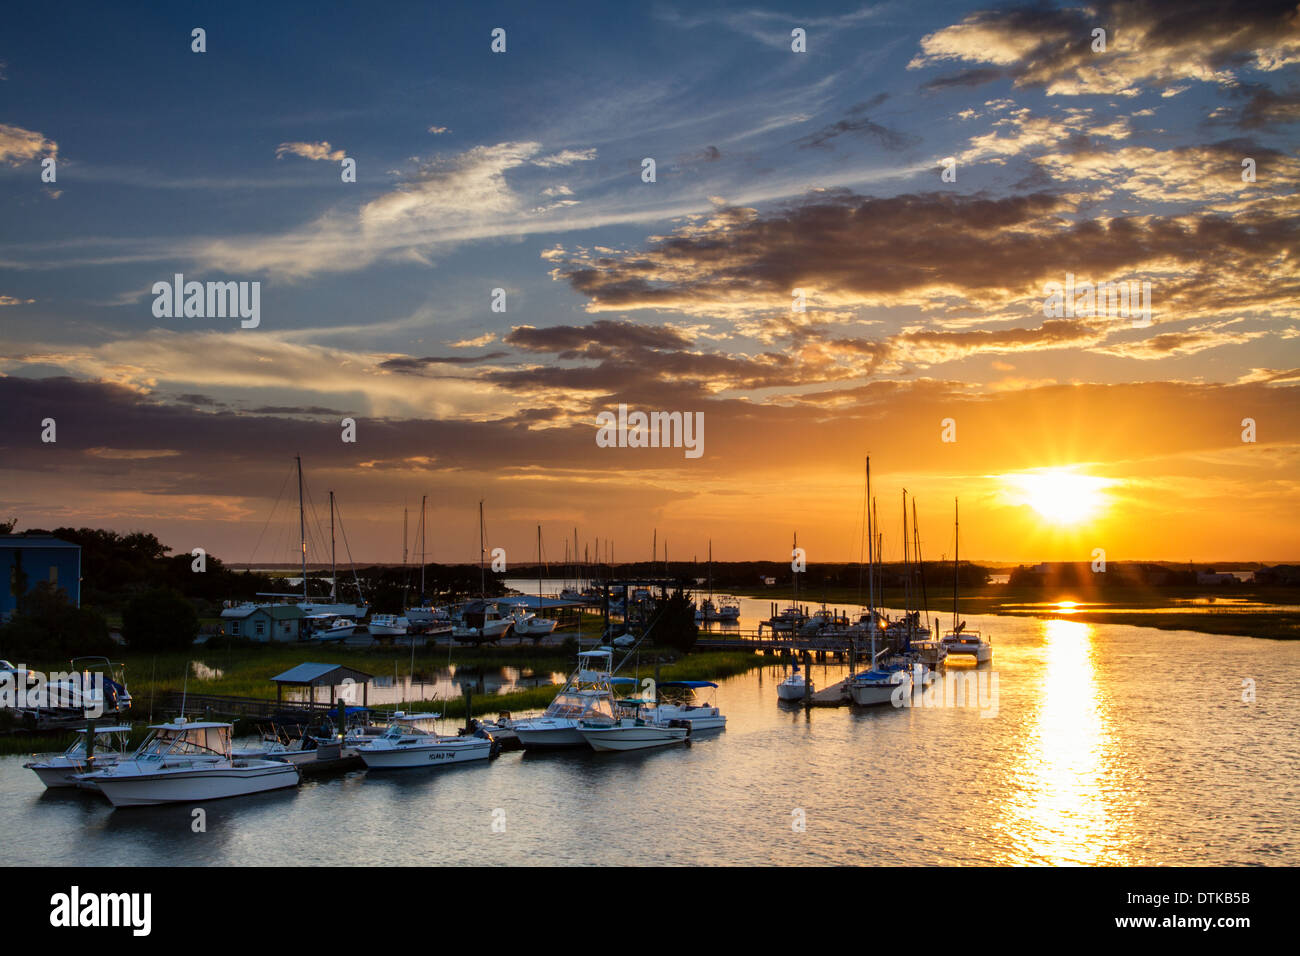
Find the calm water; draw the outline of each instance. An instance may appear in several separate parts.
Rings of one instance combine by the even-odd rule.
[[[191,833],[189,807],[115,810],[95,794],[46,794],[19,757],[0,758],[0,825],[9,864],[397,864],[508,863],[1187,864],[1300,864],[1300,801],[1295,786],[1300,764],[1300,645],[1058,620],[971,617],[994,641],[999,696],[997,717],[980,717],[977,709],[791,710],[775,701],[776,666],[727,680],[717,693],[730,725],[724,733],[676,749],[620,755],[511,753],[492,762],[456,768],[368,774],[305,783],[301,789],[207,804],[207,833]],[[821,687],[842,676],[840,668],[816,668],[813,675]],[[1255,681],[1255,702],[1241,701],[1245,678]],[[504,811],[505,832],[493,832],[493,810]],[[804,811],[806,831],[792,830],[795,809]]]

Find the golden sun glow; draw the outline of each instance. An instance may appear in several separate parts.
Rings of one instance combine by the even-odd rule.
[[[1083,524],[1099,516],[1109,502],[1103,490],[1113,482],[1108,479],[1077,473],[1070,469],[1055,468],[1002,476],[1008,487],[1009,495],[1014,503],[1028,506],[1048,523],[1065,526]]]

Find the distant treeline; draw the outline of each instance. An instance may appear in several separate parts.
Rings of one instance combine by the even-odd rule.
[[[82,603],[108,613],[120,612],[132,598],[144,593],[161,589],[174,590],[189,598],[219,606],[224,600],[250,600],[259,591],[274,590],[275,579],[263,574],[231,571],[215,556],[205,556],[205,571],[198,573],[192,569],[194,558],[190,553],[171,555],[170,549],[151,534],[140,532],[123,534],[101,529],[60,527],[51,530],[26,528],[23,533],[33,535],[47,534],[81,546]]]
[[[714,590],[721,591],[770,587],[776,590],[792,588],[793,573],[789,561],[715,562],[712,566],[711,577]],[[669,579],[683,583],[692,590],[706,588],[711,573],[707,564],[692,562],[639,562],[613,567],[602,566],[585,571],[583,575],[597,581],[608,577]],[[798,574],[799,589],[866,587],[866,564],[854,562],[838,563],[811,563]],[[952,587],[953,569],[951,562],[923,563],[923,576],[926,587]],[[959,583],[963,589],[987,584],[992,569],[962,562],[959,571]],[[906,569],[901,563],[888,563],[876,569],[878,583],[887,587],[902,587],[905,581]],[[537,577],[537,565],[521,565],[509,571],[508,577],[525,580]],[[542,570],[542,577],[562,577],[567,575],[564,568],[552,566]],[[921,572],[914,568],[913,582],[922,581]]]

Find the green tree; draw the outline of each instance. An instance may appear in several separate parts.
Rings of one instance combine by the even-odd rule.
[[[651,636],[656,645],[671,647],[682,653],[687,653],[694,647],[698,634],[698,628],[695,622],[695,608],[689,594],[679,587],[665,600],[658,602],[651,620]]]
[[[24,657],[35,660],[49,660],[85,654],[108,654],[115,645],[109,636],[107,624],[102,615],[92,609],[75,607],[68,598],[67,592],[43,581],[19,598],[17,609],[9,623],[0,628],[0,644],[11,658]]]
[[[133,651],[160,651],[186,648],[193,643],[199,628],[198,616],[191,602],[173,589],[159,588],[144,593],[132,599],[123,611],[123,639]]]

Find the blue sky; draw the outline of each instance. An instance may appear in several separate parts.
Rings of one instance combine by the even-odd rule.
[[[638,514],[627,534],[648,538],[658,526],[699,548],[706,523],[742,557],[776,546],[799,521],[827,552],[846,550],[837,510],[851,507],[861,457],[874,443],[885,474],[948,499],[955,485],[985,500],[989,557],[1020,554],[1020,539],[998,537],[1005,500],[996,476],[1031,467],[1083,468],[1129,490],[1137,509],[1159,475],[1195,513],[1210,457],[1237,451],[1236,422],[1254,407],[1275,413],[1267,462],[1242,475],[1243,487],[1295,490],[1297,417],[1281,412],[1299,379],[1295,315],[1296,33],[1284,3],[1225,13],[1213,4],[1101,4],[1096,11],[988,4],[752,5],[195,5],[184,9],[83,5],[11,9],[0,50],[0,366],[13,408],[122,406],[111,422],[68,432],[58,453],[102,477],[97,500],[48,484],[51,449],[14,445],[8,507],[28,525],[158,523],[167,535],[209,537],[235,556],[266,509],[289,445],[305,446],[322,478],[362,500],[359,537],[380,558],[402,504],[438,487],[457,548],[472,554],[473,500],[488,495],[522,544],[536,519],[602,534],[585,483]],[[597,455],[590,438],[595,411],[618,403],[708,411],[714,439],[701,464]],[[944,408],[985,409],[1033,395],[1070,423],[1071,441],[1013,440],[1004,427],[958,460],[928,439]],[[1156,326],[1043,319],[1042,285],[1066,275],[1153,282]],[[249,331],[226,319],[155,319],[150,286],[180,271],[188,279],[262,282],[261,326]],[[1165,427],[1145,441],[1139,424],[1097,458],[1119,388],[1156,408],[1221,408],[1214,435]],[[837,452],[802,451],[813,477],[791,494],[779,444],[805,438]],[[1035,557],[1065,557],[1084,543],[1042,533]],[[770,500],[758,525],[731,501],[742,489]],[[359,448],[335,448],[342,415],[362,420]],[[216,464],[237,466],[221,483],[193,480]],[[40,159],[57,157],[57,184],[40,183]],[[1088,48],[1095,24],[1108,28],[1108,53]],[[357,183],[340,181],[340,157],[356,159]],[[1257,159],[1258,182],[1240,181],[1242,157]],[[489,51],[493,28],[506,29],[507,53]],[[790,312],[794,287],[808,292],[808,312]],[[206,29],[206,53],[189,50],[194,26]],[[657,182],[641,182],[642,158],[656,159]],[[807,30],[807,53],[791,52],[794,27]],[[496,287],[508,293],[504,315],[488,308]],[[1171,517],[1159,540],[1173,547],[1180,522]],[[940,180],[944,159],[956,159],[957,182]],[[1227,483],[1213,493],[1222,503],[1242,490]]]

